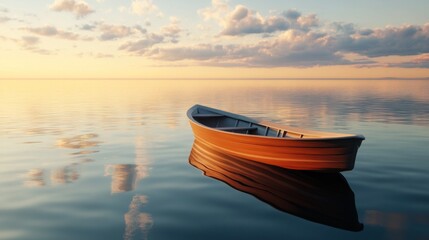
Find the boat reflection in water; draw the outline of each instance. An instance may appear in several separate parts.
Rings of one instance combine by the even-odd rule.
[[[339,173],[326,173],[290,170],[243,159],[225,154],[215,150],[197,140],[194,143],[189,159],[190,164],[203,171],[205,175],[224,182],[238,190],[250,194],[280,210],[308,220],[326,225],[351,231],[361,231],[364,225],[359,222],[355,204],[354,194],[348,184],[346,179]]]

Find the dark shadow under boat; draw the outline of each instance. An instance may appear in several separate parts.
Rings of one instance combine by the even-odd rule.
[[[359,222],[355,202],[354,194],[343,175],[339,173],[326,173],[291,170],[247,160],[222,153],[196,140],[193,145],[189,159],[190,164],[203,171],[206,176],[211,177],[224,182],[238,190],[250,194],[263,201],[280,210],[311,221],[330,226],[351,231],[362,231],[363,225]]]

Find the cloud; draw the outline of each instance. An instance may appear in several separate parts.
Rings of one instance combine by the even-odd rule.
[[[0,24],[3,23],[14,20],[16,21],[20,21],[20,20],[15,18],[11,18],[7,16],[6,16],[9,12],[9,10],[5,8],[0,8],[0,14],[3,13],[4,15],[2,16],[0,15]]]
[[[110,41],[129,37],[139,33],[144,34],[148,33],[146,29],[138,25],[133,26],[133,27],[122,25],[114,25],[97,22],[95,22],[91,24],[85,24],[79,27],[82,30],[91,31],[96,32],[94,31],[99,31],[101,35],[97,38],[102,41]]]
[[[189,47],[160,48],[152,49],[151,51],[147,52],[146,56],[150,56],[152,58],[160,60],[169,61],[194,60],[203,61],[209,60],[213,61],[213,60],[227,57],[229,55],[228,52],[231,51],[231,47],[219,45],[204,44],[200,44],[195,46]]]
[[[24,28],[24,30],[26,30],[30,32],[41,36],[52,37],[56,37],[61,39],[72,40],[87,40],[89,39],[80,38],[80,36],[74,33],[60,30],[55,27],[51,26],[46,26],[44,27],[28,28]]]
[[[131,9],[132,13],[139,15],[147,15],[153,13],[157,14],[159,16],[163,16],[163,14],[158,8],[152,1],[153,0],[133,0],[131,4]]]
[[[125,26],[119,25],[102,25],[101,24],[100,29],[102,33],[99,39],[103,41],[114,40],[121,38],[127,37],[133,34],[134,34],[133,28]]]
[[[111,41],[120,39],[130,37],[137,34],[146,34],[148,30],[139,25],[132,26],[108,24],[101,22],[88,23],[76,27],[81,30],[88,31],[100,34],[98,38],[101,41]]]
[[[24,36],[20,38],[22,39],[14,40],[14,41],[18,43],[20,45],[26,50],[40,54],[44,55],[48,55],[53,54],[53,52],[43,49],[39,48],[38,45],[40,43],[40,39],[38,37],[30,36]]]
[[[144,38],[138,41],[132,41],[124,44],[119,47],[119,50],[123,50],[126,51],[140,55],[142,55],[151,47],[164,41],[164,36],[158,34],[150,33],[152,34],[147,34]]]
[[[404,56],[421,54],[429,52],[429,23],[422,26],[412,25],[406,25],[398,27],[388,27],[380,29],[376,29],[372,30],[368,29],[362,31],[358,31],[354,29],[348,29],[347,34],[338,36],[338,50],[353,52],[366,56],[371,57],[394,56],[392,55]]]
[[[414,60],[414,62],[420,63],[421,62],[429,62],[429,53],[424,53],[426,54],[423,54],[419,56],[417,56]]]
[[[73,13],[78,18],[82,18],[94,12],[94,11],[85,1],[81,0],[56,0],[51,4],[50,9],[60,12],[60,11],[64,11]]]
[[[304,16],[300,16],[297,20],[297,21],[299,28],[306,30],[309,30],[310,28],[319,26],[319,21],[316,15],[314,14],[309,14],[311,15]]]
[[[224,25],[225,25],[221,35],[242,35],[256,33],[269,33],[282,30],[286,30],[290,27],[290,23],[285,17],[279,16],[273,16],[266,18],[262,17],[259,13],[253,12],[244,6],[239,4],[226,18]]]
[[[0,23],[3,23],[11,20],[12,19],[8,17],[4,17],[0,16]]]
[[[170,17],[170,22],[167,26],[162,27],[159,33],[148,33],[147,30],[139,26],[134,27],[135,31],[138,31],[143,34],[142,40],[134,41],[130,41],[120,46],[119,49],[139,55],[145,55],[150,48],[156,45],[163,43],[169,42],[174,43],[178,43],[178,38],[180,37],[180,33],[183,31],[180,27],[180,23],[179,19],[175,17]]]
[[[84,24],[78,28],[82,29],[81,30],[91,31],[95,29],[97,27],[98,23],[94,23],[92,24]]]
[[[38,37],[30,36],[23,36],[21,39],[21,43],[26,46],[33,46],[37,44],[38,44],[40,39]]]
[[[171,42],[177,42],[181,32],[182,32],[182,29],[180,27],[180,22],[178,18],[174,17],[170,17],[170,24],[166,26],[164,26],[161,30],[161,32],[164,37],[168,37],[171,38]]]
[[[273,67],[304,67],[346,65],[353,65],[357,67],[412,67],[427,68],[429,64],[429,24],[418,25],[389,26],[382,28],[361,28],[353,24],[337,22],[320,22],[316,14],[304,14],[294,9],[265,16],[242,5],[238,5],[233,8],[229,7],[226,1],[220,0],[212,0],[210,7],[199,9],[198,14],[205,20],[215,20],[221,28],[220,34],[208,43],[198,42],[192,45],[185,45],[181,44],[171,45],[170,42],[176,43],[183,31],[180,27],[180,21],[174,17],[170,19],[170,24],[165,26],[157,33],[143,33],[143,37],[137,41],[130,41],[120,46],[119,50],[157,60],[175,62],[183,61],[190,64],[213,66]],[[386,63],[385,59],[379,58],[391,56],[418,56],[411,61],[399,63]],[[221,36],[236,36],[232,44],[230,39]],[[248,34],[260,34],[259,36],[248,38]]]
[[[417,25],[391,26],[375,29],[359,28],[352,24],[342,23],[336,23],[321,25],[316,15],[303,15],[294,9],[281,14],[290,26],[285,31],[273,26],[282,26],[286,29],[285,25],[269,24],[268,18],[262,17],[243,6],[237,6],[231,13],[225,22],[231,23],[231,27],[225,28],[223,34],[245,34],[278,30],[266,39],[262,38],[255,43],[222,44],[222,38],[218,44],[201,44],[193,46],[171,47],[159,47],[152,49],[146,49],[144,56],[159,60],[172,61],[194,61],[198,64],[219,66],[220,65],[258,67],[305,67],[335,65],[354,65],[360,67],[375,67],[379,66],[413,68],[413,67],[426,68],[429,64],[428,58],[429,50],[429,23],[421,26]],[[402,56],[413,56],[418,55],[413,61],[398,63],[387,63],[377,57]]]
[[[416,56],[414,59],[410,61],[398,63],[393,63],[387,65],[390,67],[411,68],[429,68],[429,53],[427,53]]]
[[[312,14],[307,16],[302,16],[302,14],[295,10],[290,10],[281,14],[268,16],[264,17],[259,13],[250,9],[243,5],[236,5],[233,10],[229,11],[229,7],[226,2],[219,0],[213,0],[211,7],[198,10],[199,15],[203,17],[205,21],[212,19],[218,22],[223,28],[219,35],[226,35],[233,36],[253,34],[264,34],[291,29],[298,29],[304,31],[308,31],[312,28],[318,26],[319,22],[316,15]]]
[[[207,21],[212,19],[216,20],[220,22],[225,18],[225,16],[229,9],[229,7],[226,1],[222,0],[212,0],[211,5],[211,6],[197,11],[198,14],[203,17],[203,19]]]
[[[350,61],[344,59],[342,54],[337,51],[326,39],[327,34],[309,32],[308,34],[297,30],[288,30],[272,41],[266,41],[259,44],[257,55],[251,58],[249,62],[250,65],[259,66],[268,66],[272,67],[281,66],[306,67],[329,65],[339,65],[350,64]]]
[[[290,9],[292,10],[289,10],[283,13],[283,14],[287,19],[292,20],[297,20],[301,15],[301,13],[294,9]]]
[[[220,66],[274,67],[306,67],[326,65],[338,65],[351,64],[353,63],[345,59],[341,54],[334,51],[324,39],[327,35],[311,33],[305,33],[295,30],[288,30],[276,39],[263,41],[255,44],[241,45],[236,44],[232,45],[221,45],[201,44],[196,46],[186,47],[164,48],[157,48],[146,52],[145,56],[147,56],[158,60],[173,61],[191,60],[196,61],[205,61],[204,64]]]

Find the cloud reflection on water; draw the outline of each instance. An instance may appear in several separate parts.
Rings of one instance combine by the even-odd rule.
[[[30,187],[42,187],[46,185],[46,183],[44,178],[45,172],[44,174],[44,169],[40,169],[34,168],[36,169],[30,169],[26,174],[25,186]]]
[[[90,134],[86,134],[78,135],[73,137],[60,139],[56,142],[58,147],[67,148],[78,149],[92,147],[96,146],[101,142],[90,140],[98,137],[98,135],[93,133],[88,133]]]
[[[105,166],[104,176],[112,176],[111,187],[111,193],[117,193],[131,191],[135,190],[139,181],[147,177],[148,175],[148,166],[149,168],[148,156],[145,151],[145,138],[142,136],[137,136],[135,140],[135,158],[133,164],[109,164]]]
[[[36,168],[28,170],[25,176],[24,185],[28,187],[44,187],[49,185],[61,185],[71,183],[77,181],[80,176],[78,163],[72,164],[62,167],[51,169],[46,169]],[[49,176],[49,182],[47,176]]]
[[[115,194],[127,192],[136,190],[138,186],[138,183],[149,175],[149,163],[150,165],[149,157],[146,151],[146,138],[142,135],[138,135],[135,139],[135,154],[134,163],[130,164],[109,164],[105,166],[104,176],[112,176],[111,185],[111,193]],[[141,194],[135,194],[133,197],[129,206],[129,210],[124,214],[125,230],[123,237],[124,240],[136,239],[139,238],[146,239],[148,238],[149,230],[154,223],[151,215],[142,210],[148,201],[146,196]]]
[[[49,182],[52,185],[61,185],[71,183],[76,181],[80,178],[79,167],[81,164],[93,161],[93,160],[89,158],[85,158],[78,162],[67,163],[63,166],[58,167],[35,168],[28,170],[25,176],[24,185],[28,187],[44,187],[49,185]],[[73,137],[58,139],[55,146],[59,148],[80,149],[95,147],[101,142],[93,140],[98,137],[98,134],[92,133],[82,134]],[[71,155],[82,157],[98,152],[98,150],[89,149],[71,153]],[[44,175],[48,175],[50,181],[48,181],[47,176]]]
[[[142,195],[134,195],[129,206],[129,211],[124,214],[125,225],[124,240],[137,239],[136,237],[141,235],[142,239],[148,239],[148,233],[153,225],[153,220],[151,215],[142,211],[141,209],[147,202],[146,196]]]

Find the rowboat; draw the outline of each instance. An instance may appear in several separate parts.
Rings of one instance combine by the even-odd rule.
[[[358,149],[365,138],[360,135],[315,131],[291,127],[282,126],[277,124],[259,120],[224,111],[200,105],[195,105],[188,110],[187,113],[195,138],[201,142],[211,147],[227,154],[258,162],[290,169],[301,170],[328,171],[336,172],[340,171],[353,170]]]
[[[189,158],[189,163],[204,173],[204,175],[223,182],[237,190],[255,197],[265,203],[283,212],[317,223],[333,227],[351,231],[361,231],[364,227],[359,221],[355,203],[355,197],[353,192],[344,176],[340,173],[336,172],[332,173],[326,173],[311,171],[301,171],[286,169],[233,156],[218,151],[204,144],[198,140],[195,140]]]

